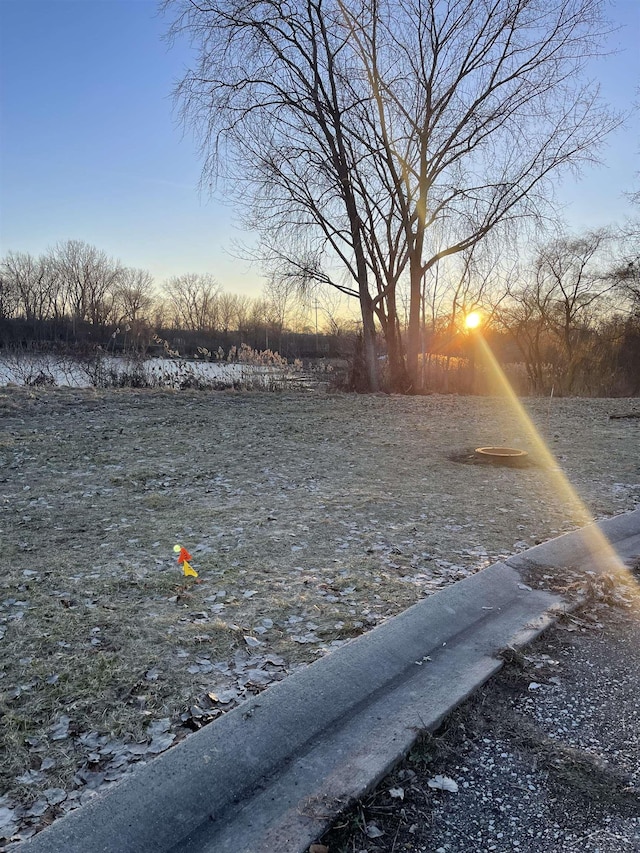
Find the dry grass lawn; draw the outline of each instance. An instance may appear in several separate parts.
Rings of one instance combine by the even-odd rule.
[[[580,514],[555,495],[553,473],[540,465],[529,435],[504,400],[439,396],[415,397],[297,394],[47,390],[11,389],[0,390],[0,532],[4,569],[0,578],[1,732],[0,840],[26,836],[250,695],[440,588],[504,556],[577,526]],[[637,400],[533,400],[525,403],[564,470],[596,518],[629,510],[640,502],[640,419],[610,419],[608,414],[638,411]],[[488,443],[530,449],[532,465],[522,469],[465,464],[451,458]],[[183,578],[172,549],[178,542],[191,552],[198,579]]]

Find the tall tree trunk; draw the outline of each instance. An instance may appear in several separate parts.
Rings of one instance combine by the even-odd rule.
[[[353,248],[355,257],[359,299],[363,324],[363,352],[368,383],[368,391],[375,392],[379,391],[379,375],[376,348],[376,337],[373,301],[369,292],[368,271],[361,230],[362,226],[353,189],[347,169],[344,165],[347,161],[340,127],[337,122],[336,142],[341,156],[342,169],[341,180],[343,197],[349,221]]]
[[[411,386],[411,390],[414,394],[420,387],[419,356],[421,342],[420,337],[421,300],[422,288],[422,271],[420,264],[411,264],[410,277],[410,298],[409,319],[407,343],[407,371]]]
[[[374,318],[373,305],[368,289],[364,289],[360,285],[360,301],[361,313],[363,324],[363,353],[368,384],[368,390],[376,393],[379,389],[379,376],[376,349],[376,335]]]
[[[395,296],[395,289],[390,289],[387,299],[387,312],[386,321],[383,326],[387,348],[387,355],[390,385],[392,391],[398,393],[407,393],[413,390],[414,386],[407,372],[404,354],[403,344],[397,312],[397,308]]]

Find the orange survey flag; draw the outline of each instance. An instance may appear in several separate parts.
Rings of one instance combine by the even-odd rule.
[[[180,547],[177,559],[177,561],[179,564],[193,559],[189,552],[183,547]]]

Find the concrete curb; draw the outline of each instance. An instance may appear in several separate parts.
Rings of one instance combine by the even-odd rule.
[[[582,547],[579,531],[492,566],[429,597],[380,626],[272,687],[188,738],[78,810],[67,815],[18,849],[27,853],[209,853],[253,853],[257,850],[302,853],[349,803],[374,787],[411,747],[421,731],[434,730],[445,717],[502,666],[498,654],[505,648],[522,646],[548,627],[566,606],[560,597],[524,585],[516,567],[535,564],[562,565]],[[640,511],[602,523],[603,532],[619,542],[640,539]]]
[[[606,542],[613,546],[622,562],[640,551],[640,509],[594,523],[578,530],[568,533],[512,556],[505,561],[507,565],[519,570],[535,566],[545,566],[551,568],[559,568],[565,566],[573,566],[587,562],[602,564],[608,562],[608,555],[603,553],[604,548],[594,552],[594,546],[599,544],[593,533],[595,529],[604,535],[606,541],[602,543],[606,549]]]

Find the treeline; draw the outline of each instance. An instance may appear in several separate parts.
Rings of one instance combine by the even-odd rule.
[[[168,349],[190,357],[203,350],[216,356],[245,345],[257,350],[276,350],[287,359],[344,356],[353,350],[354,329],[330,316],[325,307],[319,315],[318,305],[299,299],[292,291],[272,282],[258,298],[224,292],[213,275],[189,273],[169,278],[158,286],[149,270],[126,267],[102,251],[82,241],[69,240],[38,256],[22,252],[10,252],[0,261],[0,347],[84,350],[98,345],[112,353],[133,352],[155,355]]]
[[[477,333],[483,335],[521,394],[631,396],[640,394],[640,275],[639,228],[629,226],[624,233],[604,229],[575,236],[562,235],[537,246],[526,263],[508,259],[504,246],[494,253],[475,250],[458,258],[455,266],[425,278],[422,292],[419,385],[411,391],[484,392],[490,390],[477,349]],[[258,298],[225,293],[211,275],[184,274],[157,285],[147,270],[127,268],[94,247],[78,241],[68,241],[37,257],[10,251],[0,263],[0,347],[84,352],[100,347],[110,353],[164,354],[226,359],[244,345],[258,351],[273,350],[287,359],[347,359],[353,367],[346,387],[365,387],[361,330],[347,316],[331,289],[302,298],[293,284],[273,278]],[[389,374],[385,335],[378,333],[377,352],[383,375],[383,387],[396,390]],[[464,319],[472,310],[481,312],[482,332],[468,331]],[[399,336],[407,335],[408,312],[399,307]]]
[[[576,235],[562,234],[531,247],[525,262],[503,245],[485,246],[482,252],[461,253],[445,282],[436,275],[426,282],[423,293],[424,340],[423,353],[444,356],[461,356],[474,361],[474,332],[464,330],[464,317],[471,311],[481,311],[482,333],[503,366],[515,380],[519,393],[595,396],[640,395],[640,226],[631,224],[624,229],[601,229]],[[484,390],[482,360],[474,363],[476,389]]]
[[[561,236],[538,247],[528,268],[515,284],[511,284],[500,299],[494,300],[493,316],[497,328],[505,331],[513,342],[525,367],[531,393],[549,393],[550,388],[563,395],[635,396],[640,393],[640,231],[637,225],[622,231],[602,229],[577,236]]]

